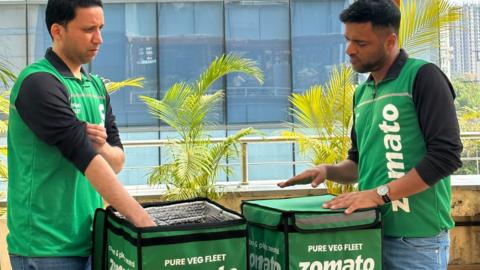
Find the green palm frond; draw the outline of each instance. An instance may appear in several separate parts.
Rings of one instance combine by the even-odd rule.
[[[330,82],[327,88],[327,92],[332,93],[332,98],[334,103],[333,110],[335,114],[334,119],[336,119],[337,123],[341,124],[341,128],[332,128],[332,134],[335,138],[339,136],[344,137],[348,136],[347,132],[350,121],[352,114],[353,99],[353,95],[355,88],[353,82],[354,71],[350,66],[345,66],[339,70],[333,68]],[[340,91],[336,91],[336,89],[340,89]]]
[[[212,161],[211,166],[210,174],[208,177],[212,185],[219,171],[221,159],[227,156],[233,157],[231,156],[238,156],[239,154],[238,148],[236,146],[239,140],[244,137],[257,132],[252,128],[246,128],[239,131],[234,134],[229,136],[223,141],[212,145],[209,150],[209,155]],[[231,175],[232,171],[227,168],[222,169],[226,175]]]
[[[8,168],[6,162],[3,161],[3,159],[7,157],[8,153],[8,150],[6,146],[0,146],[0,155],[2,156],[2,160],[0,162],[0,178],[2,181],[6,181],[8,178]]]
[[[11,82],[14,82],[16,79],[16,77],[14,73],[8,67],[3,61],[7,62],[3,59],[0,62],[0,82],[2,83],[3,87],[8,88]]]
[[[9,99],[10,91],[5,91],[0,94],[0,114],[4,114],[2,115],[7,116],[7,120],[0,120],[0,135],[6,134],[8,129],[8,124],[9,104]]]
[[[108,93],[111,94],[115,92],[124,87],[136,87],[143,88],[143,83],[144,77],[137,77],[139,78],[134,78],[125,80],[120,82],[111,82],[107,80],[105,83],[105,86]]]
[[[10,91],[3,91],[0,95],[0,113],[8,118],[4,120],[0,120],[0,135],[6,134],[8,127],[9,99]],[[14,82],[17,78],[13,72],[7,67],[7,61],[3,62],[3,58],[0,62],[0,90],[4,90],[9,88],[10,83]],[[5,147],[0,147],[0,155],[4,156],[0,160],[0,179],[3,181],[7,181],[8,177],[8,172],[6,158],[8,153],[6,145]],[[4,215],[3,211],[5,208],[0,210],[0,216]]]
[[[6,181],[8,178],[8,170],[7,166],[4,162],[0,162],[0,178],[2,181]]]
[[[218,90],[210,94],[206,94],[210,86],[221,77],[233,72],[240,72],[251,76],[261,83],[263,82],[263,74],[253,61],[230,54],[216,58],[193,84],[177,83],[171,86],[166,92],[165,96],[160,100],[145,96],[140,96],[141,100],[146,104],[150,113],[155,117],[161,120],[178,132],[181,137],[166,149],[170,157],[169,163],[161,165],[154,169],[149,176],[149,184],[164,184],[167,190],[164,199],[185,199],[199,196],[217,199],[221,194],[216,185],[215,181],[219,171],[224,170],[227,174],[232,171],[219,164],[226,156],[237,154],[234,150],[236,144],[240,138],[252,133],[253,129],[244,129],[218,143],[211,142],[205,131],[206,127],[216,124],[207,120],[207,116],[214,110],[217,104],[223,100],[224,94],[222,90]]]
[[[255,132],[251,127],[240,131],[233,135],[227,137],[225,141],[217,143],[210,143],[208,140],[204,141],[198,141],[193,145],[179,144],[170,149],[175,153],[171,163],[161,165],[153,170],[149,178],[149,184],[165,184],[167,191],[165,194],[165,199],[172,200],[186,199],[196,197],[207,197],[211,199],[218,199],[221,193],[215,185],[215,180],[219,170],[222,169],[219,163],[227,154],[231,154],[233,145],[241,138]],[[231,172],[227,168],[226,173]]]
[[[209,173],[211,158],[208,154],[208,149],[207,145],[202,143],[198,143],[194,144],[185,143],[178,148],[179,151],[175,154],[175,158],[174,162],[177,166],[176,171],[176,177],[180,179],[185,179],[186,181],[190,181],[196,178],[199,174],[204,173]]]
[[[314,85],[309,89],[302,94],[293,94],[290,98],[293,108],[291,109],[293,116],[298,123],[298,127],[310,128],[315,129],[317,133],[322,133],[322,128],[324,125],[325,119],[323,116],[327,114],[323,105],[322,107],[322,102],[324,99],[324,91],[323,87],[318,85]]]
[[[459,20],[461,16],[461,7],[452,5],[448,0],[427,0],[423,1],[411,0],[402,0],[400,8],[402,15],[399,38],[399,46],[408,52],[413,55],[426,50],[434,46],[440,46],[439,41],[441,32],[447,30],[454,22]]]
[[[139,97],[147,106],[151,114],[155,117],[161,120],[179,132],[183,138],[187,137],[190,119],[189,114],[189,108],[185,105],[191,94],[191,87],[183,83],[179,83],[173,85],[167,92],[163,99],[161,100],[146,96],[141,96]]]
[[[6,115],[8,115],[9,111],[9,104],[10,106],[9,99],[10,91],[5,91],[0,94],[0,113],[2,113]]]
[[[172,178],[174,177],[175,165],[170,163],[166,163],[152,169],[149,175],[148,180],[148,184],[153,185],[164,184],[168,185]]]
[[[256,66],[256,62],[252,60],[240,57],[234,54],[227,54],[220,57],[216,57],[212,62],[208,68],[202,73],[197,81],[193,84],[194,88],[198,95],[204,95],[211,85],[217,80],[222,77],[226,75],[234,72],[238,72],[246,74],[251,76],[257,80],[261,84],[263,84],[264,76],[262,70]]]
[[[464,106],[459,109],[458,114],[459,123],[462,131],[473,131],[475,132],[479,130],[480,124],[480,111],[476,108],[472,108],[468,106]],[[463,148],[466,149],[466,147]]]
[[[223,91],[219,90],[212,94],[205,94],[201,96],[194,95],[189,98],[184,105],[185,108],[184,113],[185,118],[189,119],[189,123],[185,123],[193,129],[197,128],[201,129],[205,126],[216,124],[206,120],[206,116],[214,109],[215,109],[216,105],[222,101],[224,96]],[[196,137],[191,138],[196,140]]]
[[[8,129],[8,120],[0,120],[0,135],[3,135],[7,133]]]
[[[466,121],[476,120],[480,119],[480,112],[478,109],[467,107],[469,106],[466,106],[462,108],[461,114],[461,118]]]

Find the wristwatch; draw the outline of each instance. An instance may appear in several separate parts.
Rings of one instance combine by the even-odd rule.
[[[390,203],[391,201],[391,200],[388,195],[389,191],[389,189],[388,185],[384,184],[386,185],[382,185],[378,187],[377,187],[376,191],[378,195],[382,198],[385,203]]]

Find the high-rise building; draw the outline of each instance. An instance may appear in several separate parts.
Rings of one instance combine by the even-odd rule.
[[[451,55],[452,56],[450,66],[451,74],[453,78],[464,77],[480,81],[480,1],[476,0],[472,1],[464,1],[462,8],[462,19],[457,23],[456,27],[451,27],[449,39],[451,48],[452,48]]]

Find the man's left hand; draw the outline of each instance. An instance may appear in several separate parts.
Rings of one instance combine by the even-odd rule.
[[[384,204],[383,200],[380,197],[377,193],[375,189],[370,190],[361,191],[342,194],[323,204],[323,208],[335,209],[346,208],[345,214],[350,214],[358,209],[375,207]]]
[[[87,134],[91,141],[95,150],[99,151],[105,144],[106,143],[107,135],[106,130],[104,126],[100,125],[91,124],[87,123],[86,126],[86,130]]]

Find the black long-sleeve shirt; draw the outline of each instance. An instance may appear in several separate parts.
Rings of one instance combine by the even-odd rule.
[[[78,119],[71,106],[68,92],[63,84],[51,74],[46,72],[38,72],[30,75],[25,78],[20,88],[19,93],[15,101],[15,106],[20,116],[25,123],[41,140],[50,145],[56,146],[65,157],[69,160],[83,173],[90,162],[97,154],[93,147],[91,142],[86,133],[86,124]],[[123,147],[119,135],[110,103],[110,99],[107,93],[106,98],[107,109],[105,115],[105,127],[107,131],[107,142],[113,146]],[[74,77],[70,70],[62,60],[50,49],[46,53],[45,58],[65,77]],[[82,69],[82,73],[89,77]]]

